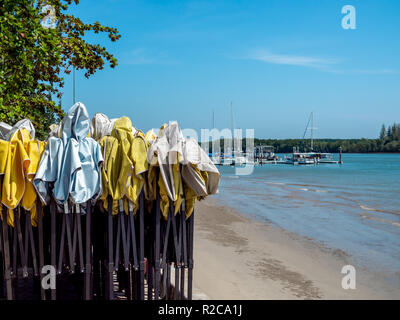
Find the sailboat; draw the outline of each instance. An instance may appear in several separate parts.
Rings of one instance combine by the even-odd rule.
[[[311,131],[310,138],[310,152],[300,152],[299,147],[294,147],[294,148],[291,158],[286,158],[288,163],[295,165],[313,165],[321,163],[331,164],[336,163],[342,163],[342,161],[337,161],[333,159],[333,155],[330,153],[314,152],[314,130],[318,128],[314,128],[314,112],[311,112],[302,138],[304,141],[307,131],[309,130]]]

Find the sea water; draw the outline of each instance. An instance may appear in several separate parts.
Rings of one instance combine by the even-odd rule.
[[[274,226],[314,239],[328,247],[346,252],[354,261],[375,271],[386,274],[392,285],[400,287],[400,154],[343,154],[343,164],[323,164],[307,166],[297,165],[270,164],[256,167],[251,175],[237,176],[233,167],[217,167],[222,174],[219,193],[216,197],[221,202],[257,219],[265,221]]]

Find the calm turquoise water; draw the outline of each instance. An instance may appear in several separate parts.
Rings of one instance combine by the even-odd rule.
[[[221,202],[255,218],[290,231],[316,240],[331,248],[340,249],[350,254],[355,261],[376,271],[383,272],[400,287],[400,154],[344,154],[344,165],[322,164],[316,166],[268,165],[255,167],[253,174],[246,176],[235,176],[233,167],[219,167],[222,176],[220,188],[220,193],[216,196]]]

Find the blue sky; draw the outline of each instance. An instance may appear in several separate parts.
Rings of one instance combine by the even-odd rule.
[[[317,130],[314,135],[318,138],[376,138],[382,124],[400,122],[400,1],[391,0],[336,1],[332,0],[196,1],[81,0],[71,11],[86,22],[99,21],[103,24],[119,28],[122,38],[114,44],[104,36],[87,35],[88,41],[101,43],[118,58],[120,64],[114,69],[106,68],[88,79],[84,78],[83,73],[77,72],[77,99],[86,105],[90,113],[103,112],[110,117],[129,116],[136,127],[145,131],[170,120],[178,120],[182,128],[209,128],[212,124],[212,114],[215,109],[216,127],[220,129],[230,127],[230,103],[233,102],[235,127],[255,129],[255,136],[262,138],[301,138],[310,112],[314,111]],[[347,3],[356,8],[356,30],[344,30],[341,25],[341,7]],[[64,110],[72,104],[72,77],[67,75],[63,103]]]

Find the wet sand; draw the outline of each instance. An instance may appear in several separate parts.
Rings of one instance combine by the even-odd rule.
[[[379,275],[372,274],[363,269],[356,268],[356,290],[344,290],[341,285],[342,279],[345,275],[341,273],[342,267],[351,263],[351,258],[343,251],[329,249],[311,239],[303,237],[297,235],[248,218],[233,209],[220,205],[214,198],[209,198],[196,204],[195,214],[194,289],[194,299],[331,299],[400,299],[400,289],[394,289],[383,284]]]

